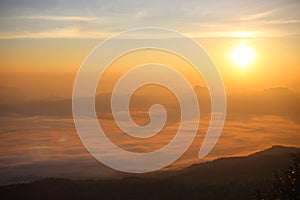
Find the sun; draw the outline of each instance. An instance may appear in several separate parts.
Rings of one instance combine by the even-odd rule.
[[[250,64],[253,61],[254,57],[254,53],[252,49],[244,44],[245,43],[242,43],[234,49],[231,53],[231,55],[230,55],[233,62],[239,67],[243,68]]]

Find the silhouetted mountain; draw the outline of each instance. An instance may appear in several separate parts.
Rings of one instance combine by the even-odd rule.
[[[149,177],[125,177],[120,179],[108,180],[78,180],[58,179],[50,178],[30,183],[9,185],[0,187],[0,195],[1,199],[95,199],[196,199],[251,199],[256,191],[271,187],[274,180],[274,171],[282,169],[285,170],[292,162],[292,158],[291,154],[300,153],[300,149],[291,147],[273,146],[274,147],[243,157],[222,158],[212,161],[193,165],[185,169],[179,171],[164,173],[165,172],[154,173]]]
[[[290,155],[294,153],[300,152],[300,148],[277,146],[272,146],[274,147],[243,157],[220,158],[210,162],[195,164],[187,168],[177,172],[177,174],[170,177],[173,180],[179,180],[182,182],[195,184],[200,185],[207,184],[205,185],[214,184],[222,184],[234,182],[236,183],[243,182],[249,182],[258,180],[269,180],[273,178],[274,170],[285,169],[288,167],[292,160]]]

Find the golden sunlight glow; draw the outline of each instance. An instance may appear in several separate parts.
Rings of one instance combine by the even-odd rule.
[[[254,57],[254,53],[252,49],[244,44],[245,43],[242,43],[234,49],[231,53],[231,58],[232,60],[236,65],[240,67],[244,67],[246,66],[253,61]]]
[[[226,35],[229,37],[240,37],[238,38],[252,37],[256,36],[261,33],[257,32],[247,32],[243,31],[241,32],[233,32]]]

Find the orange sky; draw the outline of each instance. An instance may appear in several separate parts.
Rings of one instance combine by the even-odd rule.
[[[224,81],[227,97],[227,118],[220,140],[208,157],[200,161],[210,160],[221,156],[246,155],[273,145],[300,146],[300,106],[300,44],[299,14],[300,6],[299,1],[274,1],[270,2],[254,1],[237,2],[232,0],[216,2],[180,1],[149,1],[127,2],[95,1],[89,3],[77,1],[71,4],[60,1],[48,1],[38,2],[0,1],[0,122],[1,128],[0,141],[0,174],[8,174],[7,177],[22,174],[24,169],[28,175],[32,175],[39,164],[44,164],[44,169],[53,168],[53,173],[67,173],[63,171],[68,163],[75,163],[73,174],[80,172],[82,166],[86,168],[90,167],[92,176],[112,172],[98,163],[87,153],[79,139],[72,120],[71,98],[74,81],[81,64],[95,46],[108,37],[125,30],[143,26],[152,26],[174,29],[192,38],[206,50],[218,69]],[[100,122],[108,131],[112,140],[127,150],[142,151],[160,147],[167,143],[178,126],[178,104],[171,93],[162,88],[148,86],[137,91],[131,102],[132,117],[139,125],[149,122],[148,107],[156,101],[163,103],[171,116],[161,134],[147,142],[130,138],[121,133],[112,120],[109,104],[112,86],[122,72],[137,65],[153,61],[171,66],[177,69],[188,78],[194,89],[202,109],[200,126],[196,140],[185,155],[171,167],[183,167],[199,161],[197,154],[209,121],[210,101],[206,86],[199,75],[195,73],[191,66],[180,58],[165,52],[147,50],[128,54],[116,60],[101,81],[108,85],[99,86],[96,98],[96,109]],[[254,52],[254,59],[241,69],[230,57],[231,51],[243,43]]]
[[[15,39],[11,40],[0,40],[1,69],[0,72],[1,79],[0,86],[15,88],[29,94],[32,99],[49,97],[60,98],[70,97],[73,83],[76,73],[84,59],[92,48],[102,40],[74,39]],[[285,87],[297,93],[300,91],[299,84],[299,54],[300,50],[298,38],[211,38],[207,39],[203,38],[197,40],[207,51],[215,63],[221,74],[225,83],[225,87],[229,90],[233,88],[243,88],[255,90],[260,90],[277,87]],[[254,60],[241,70],[230,58],[230,52],[243,41],[252,49],[255,54]],[[16,95],[17,91],[11,90],[11,95]],[[183,70],[187,71],[184,67]]]

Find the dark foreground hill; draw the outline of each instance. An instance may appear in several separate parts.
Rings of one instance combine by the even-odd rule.
[[[300,149],[291,147],[275,146],[271,148],[245,157],[222,158],[210,162],[193,165],[183,170],[170,173],[166,176],[160,173],[154,174],[151,178],[133,177],[111,180],[72,180],[51,178],[29,183],[9,185],[0,187],[0,198],[3,199],[99,199],[144,199],[142,200],[153,199],[252,199],[258,191],[266,191],[271,188],[274,182],[274,172],[280,173],[280,169],[285,170],[292,164],[293,160],[292,154],[300,153]]]
[[[273,147],[250,155],[242,157],[220,158],[213,161],[193,165],[187,168],[177,172],[178,173],[169,178],[173,180],[180,180],[180,182],[197,185],[225,184],[228,183],[240,183],[251,182],[259,180],[269,180],[274,178],[274,171],[276,170],[287,169],[293,160],[291,154],[295,153],[300,152],[300,148],[277,146],[273,146]]]

